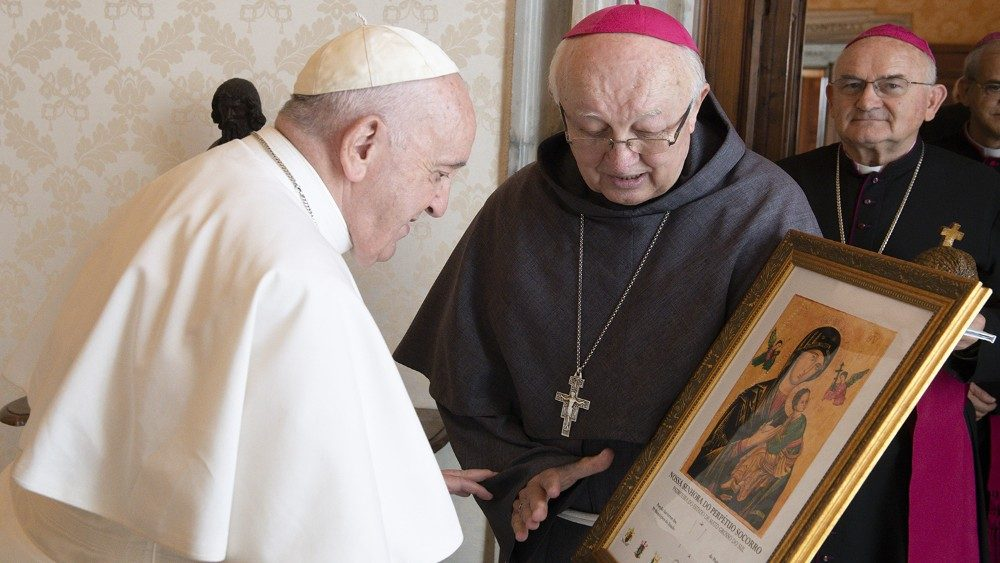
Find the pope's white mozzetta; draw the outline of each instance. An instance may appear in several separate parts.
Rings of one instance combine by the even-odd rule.
[[[454,173],[468,161],[475,133],[474,108],[456,66],[436,44],[406,29],[368,24],[325,43],[308,62],[272,127],[214,148],[179,165],[140,190],[102,228],[61,281],[3,374],[26,391],[32,412],[21,436],[19,457],[0,476],[0,561],[439,561],[455,551],[463,538],[448,492],[491,496],[478,482],[493,474],[486,469],[441,473],[384,340],[365,305],[342,255],[350,251],[361,266],[389,259],[417,216],[444,214]]]
[[[316,218],[313,223],[289,180],[255,138],[230,142],[179,166],[139,192],[100,233],[96,253],[85,260],[44,343],[15,358],[5,375],[28,390],[32,411],[21,441],[23,450],[2,495],[43,495],[20,509],[23,517],[48,519],[53,499],[80,510],[81,526],[96,534],[95,545],[113,541],[139,542],[142,554],[165,548],[181,556],[209,560],[316,561],[430,561],[444,558],[461,544],[461,532],[445,484],[381,334],[365,306],[342,256],[351,246],[344,218],[315,170],[281,133],[268,127],[261,134],[298,183]],[[65,553],[63,539],[31,537],[52,553]]]

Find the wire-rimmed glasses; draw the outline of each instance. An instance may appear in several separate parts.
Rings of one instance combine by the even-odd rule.
[[[568,144],[574,146],[577,150],[592,154],[603,154],[609,151],[617,144],[623,144],[631,151],[644,156],[655,155],[665,152],[678,141],[682,129],[688,118],[693,105],[693,99],[676,125],[676,129],[672,137],[650,138],[636,137],[623,140],[616,140],[612,138],[590,136],[570,137],[564,111],[561,105],[559,107],[564,125],[565,137]]]
[[[870,83],[873,87],[876,95],[881,98],[897,98],[903,96],[909,89],[910,85],[925,85],[932,86],[936,84],[913,81],[900,77],[885,77],[870,81],[852,77],[844,77],[831,82],[834,88],[843,95],[854,97],[862,94]]]

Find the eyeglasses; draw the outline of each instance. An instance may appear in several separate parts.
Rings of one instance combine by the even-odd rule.
[[[644,156],[655,155],[665,152],[678,141],[682,129],[687,120],[693,105],[693,98],[676,126],[676,130],[671,138],[631,138],[623,140],[617,140],[610,138],[587,136],[572,138],[569,135],[564,111],[561,105],[559,107],[564,126],[566,142],[580,151],[594,155],[603,154],[613,149],[616,144],[623,144],[631,151]]]
[[[971,80],[975,84],[981,89],[986,97],[993,98],[1000,98],[1000,82],[992,81],[981,83]]]
[[[866,88],[868,84],[872,84],[876,95],[881,98],[897,98],[903,96],[908,90],[910,85],[923,85],[934,86],[934,83],[929,83],[910,81],[904,78],[898,77],[888,77],[869,81],[856,78],[841,78],[836,80],[831,83],[841,94],[848,96],[857,96],[862,94]]]

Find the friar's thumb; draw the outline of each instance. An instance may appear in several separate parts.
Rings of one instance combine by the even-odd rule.
[[[606,448],[596,455],[584,457],[570,465],[569,477],[570,481],[566,485],[566,487],[570,486],[578,480],[607,470],[610,466],[614,457],[614,451],[610,448]]]

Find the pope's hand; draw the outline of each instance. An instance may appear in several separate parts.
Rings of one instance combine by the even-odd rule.
[[[491,500],[493,496],[487,489],[480,484],[482,480],[495,476],[496,472],[485,469],[470,469],[466,470],[448,469],[443,469],[442,473],[449,492],[454,495],[467,497],[471,494],[480,499],[485,500]]]
[[[511,523],[517,541],[525,541],[528,537],[529,531],[536,530],[548,515],[548,501],[557,497],[580,479],[605,471],[611,464],[614,454],[610,448],[606,448],[597,455],[582,458],[572,463],[548,469],[534,476],[517,495],[512,507]]]

